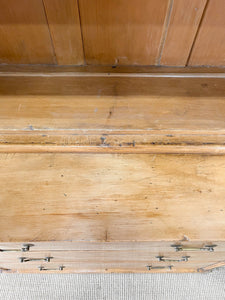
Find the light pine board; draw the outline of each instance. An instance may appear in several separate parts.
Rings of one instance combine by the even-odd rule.
[[[224,193],[224,179],[225,161],[224,156],[184,155],[114,154],[46,154],[0,154],[0,200],[0,229],[0,242],[49,241],[71,240],[78,241],[137,241],[182,240],[185,234],[191,241],[210,241],[223,240],[225,236],[224,225],[225,220]]]

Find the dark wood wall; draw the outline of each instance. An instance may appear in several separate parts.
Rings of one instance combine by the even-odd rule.
[[[80,65],[86,64],[103,65],[162,65],[169,66],[204,65],[225,66],[225,0],[0,0],[1,7],[0,12],[0,63],[37,64]]]

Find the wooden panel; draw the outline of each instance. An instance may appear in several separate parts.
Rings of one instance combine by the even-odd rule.
[[[89,64],[107,64],[122,65],[133,64],[148,65],[155,64],[159,49],[160,40],[167,8],[168,0],[130,0],[129,3],[125,0],[116,0],[112,1],[98,0],[82,0],[79,1],[83,34],[86,62]]]
[[[177,97],[189,97],[190,99],[194,97],[205,98],[224,97],[225,88],[224,85],[225,78],[224,73],[216,74],[208,74],[202,76],[198,74],[177,74],[129,74],[83,73],[65,73],[61,72],[51,73],[27,73],[20,72],[16,73],[0,74],[0,95],[7,95],[65,95],[88,96],[97,96],[101,98],[103,96],[136,96],[163,97],[163,96],[176,98]]]
[[[78,241],[142,241],[181,240],[185,237],[190,240],[203,241],[225,240],[225,215],[224,192],[225,156],[183,155],[163,155],[133,154],[127,155],[105,154],[0,154],[0,242],[49,241],[71,240]]]
[[[225,20],[224,16],[225,6],[225,0],[209,0],[203,20],[190,58],[189,65],[208,65],[225,66]]]
[[[1,105],[0,112],[1,123],[0,130],[11,131],[23,131],[24,134],[31,130],[33,135],[38,133],[38,131],[61,131],[63,135],[66,131],[81,134],[85,131],[99,136],[102,132],[106,132],[120,135],[124,133],[136,135],[143,133],[152,134],[170,132],[174,134],[174,139],[176,134],[211,134],[215,137],[225,133],[224,126],[224,99],[199,99],[195,98],[191,100],[187,97],[180,101],[171,97],[161,101],[165,108],[160,111],[160,100],[155,97],[139,97],[137,105],[135,97],[129,96],[114,100],[113,97],[102,97],[102,99],[92,96],[85,97],[73,96],[55,97],[57,96],[21,96],[17,97],[9,96],[1,96],[0,101]]]
[[[223,76],[225,79],[225,69],[222,67],[195,67],[187,66],[182,68],[178,67],[158,66],[116,66],[118,67],[112,66],[89,65],[81,66],[73,66],[69,65],[65,66],[49,65],[17,65],[13,64],[9,65],[0,64],[0,76],[2,77],[3,73],[13,75],[25,73],[25,74],[30,75],[35,73],[41,75],[56,75],[61,73],[65,75],[66,74],[68,75],[86,73],[84,74],[96,73],[104,74],[109,76],[115,73],[122,74],[129,74],[134,77],[138,75],[143,77],[147,75],[164,75],[168,77],[177,76],[182,76],[182,75],[191,77],[195,76],[200,77],[213,76],[218,78]]]
[[[44,3],[51,33],[55,50],[57,61],[59,65],[80,65],[84,63],[83,47],[82,42],[79,14],[77,0],[44,0]]]
[[[0,19],[0,63],[39,63],[37,64],[46,63],[51,64],[55,62],[53,49],[44,10],[43,4],[41,0],[1,0]]]
[[[214,154],[225,153],[225,116],[224,106],[225,92],[225,77],[223,73],[207,73],[196,74],[185,73],[173,74],[173,78],[168,78],[169,74],[163,73],[153,73],[137,74],[129,73],[129,68],[127,73],[88,73],[62,72],[24,73],[0,73],[0,116],[1,120],[0,127],[0,152],[106,152],[135,153],[197,153]]]
[[[199,25],[204,9],[207,0],[174,0],[170,20],[168,27],[164,45],[160,63],[161,65],[180,66],[185,66]]]
[[[103,97],[91,96],[87,97],[71,96],[6,96],[0,96],[0,117],[1,119],[0,130],[58,130],[76,130],[80,131],[85,130],[95,131],[102,130],[118,132],[130,131],[134,132],[138,130],[153,132],[159,130],[164,131],[168,130],[173,131],[179,130],[197,132],[204,130],[215,134],[224,133],[225,119],[225,111],[224,98],[219,99],[191,98],[186,97],[176,99],[172,97],[158,99],[157,97],[142,97],[138,98],[130,96],[128,97]]]

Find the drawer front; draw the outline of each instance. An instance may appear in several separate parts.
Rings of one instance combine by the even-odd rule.
[[[149,154],[47,153],[19,153],[17,154],[0,154],[0,251],[1,269],[25,271],[44,266],[41,271],[64,271],[56,269],[63,266],[72,272],[95,271],[135,271],[145,272],[154,270],[166,271],[172,265],[173,271],[195,271],[202,266],[215,263],[223,260],[225,249],[225,206],[224,202],[225,156],[157,154]],[[26,249],[28,243],[34,244]],[[44,270],[49,266],[50,270]],[[49,256],[50,262],[46,261]]]
[[[29,242],[27,241],[22,243],[16,242],[0,243],[0,256],[10,254],[8,255],[16,254],[20,255],[23,253],[30,254],[30,253],[54,251],[122,251],[149,251],[152,253],[176,253],[197,252],[201,253],[204,252],[208,253],[217,252],[225,252],[225,242],[221,241],[186,241],[174,240],[172,241],[127,241],[112,241],[104,242],[106,241],[97,242],[93,241],[89,242],[82,241],[78,242],[70,241],[55,241],[35,242],[37,241]]]
[[[153,252],[151,248],[148,250],[138,250],[134,251],[124,250],[110,250],[70,251],[38,251],[18,253],[1,253],[0,258],[0,270],[3,272],[24,272],[28,271],[37,272],[56,271],[60,272],[64,271],[81,272],[119,272],[149,272],[160,271],[164,272],[171,271],[183,272],[188,271],[195,272],[208,266],[225,260],[225,252],[204,252],[204,253],[188,251],[184,253],[173,253],[164,251],[158,252]]]

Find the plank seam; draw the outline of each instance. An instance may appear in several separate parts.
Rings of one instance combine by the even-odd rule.
[[[44,0],[42,0],[42,2],[43,6],[46,19],[46,20],[48,27],[50,38],[53,51],[53,59],[56,65],[58,65],[57,54],[56,56],[56,51],[53,40],[50,28],[48,19],[47,14],[46,8],[45,5]]]
[[[156,65],[160,65],[161,63],[162,54],[164,49],[165,44],[168,31],[171,18],[173,6],[174,0],[169,0],[168,5],[167,13],[166,13],[164,25],[163,29],[162,36],[159,47],[159,55],[157,59]]]
[[[84,43],[84,39],[82,23],[81,19],[80,6],[79,0],[75,0],[77,1],[78,12],[79,18],[80,27],[81,37],[82,42],[83,56],[84,65],[87,65],[86,60],[85,50]]]
[[[209,0],[206,0],[206,3],[204,8],[202,14],[199,24],[199,25],[196,31],[193,41],[189,54],[187,58],[186,64],[185,65],[186,67],[190,65],[189,64],[192,54],[197,38],[202,24],[204,17],[206,13],[209,2]]]

